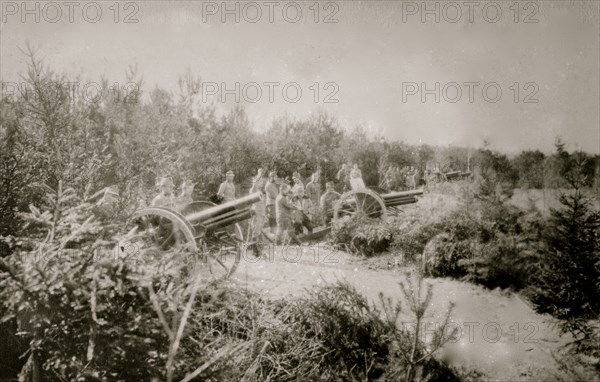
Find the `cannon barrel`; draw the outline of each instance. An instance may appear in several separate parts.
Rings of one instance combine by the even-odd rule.
[[[443,174],[445,175],[447,179],[453,179],[461,176],[461,172],[459,171],[452,171],[454,172],[450,172]]]
[[[387,201],[385,203],[386,207],[391,207],[401,205],[412,204],[417,202],[417,200],[416,198],[412,198],[412,199],[403,200]]]
[[[382,198],[386,207],[389,207],[401,205],[412,204],[417,202],[417,196],[423,195],[423,190],[408,190],[410,191],[394,192],[382,195]]]
[[[398,200],[402,200],[415,199],[416,197],[417,196],[410,196],[392,197],[383,198],[384,201]]]
[[[220,220],[215,221],[206,225],[207,230],[213,230],[233,224],[237,223],[241,221],[246,220],[252,217],[255,212],[246,208],[244,211],[228,217]]]
[[[219,205],[206,209],[202,211],[194,212],[185,216],[186,220],[193,225],[200,224],[205,224],[206,221],[213,222],[220,220],[225,216],[233,217],[238,212],[251,205],[260,201],[262,197],[260,192],[256,192],[256,193]],[[236,223],[234,222],[229,224]],[[245,219],[241,219],[240,221]]]
[[[385,200],[404,198],[419,196],[423,195],[423,191],[424,190],[421,189],[417,190],[411,190],[407,191],[393,192],[381,195],[381,197]]]
[[[405,196],[401,197],[387,198],[383,199],[384,202],[392,201],[405,200],[415,200],[416,198],[416,196]]]
[[[245,212],[250,211],[250,207],[244,207],[246,208],[232,210],[219,215],[215,216],[203,221],[202,222],[203,225],[208,226],[223,220],[226,219],[240,215]]]

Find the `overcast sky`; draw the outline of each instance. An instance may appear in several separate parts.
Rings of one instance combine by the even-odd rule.
[[[29,41],[52,68],[71,74],[80,74],[87,80],[97,80],[102,76],[123,84],[128,66],[136,63],[145,81],[145,91],[157,86],[176,91],[178,77],[188,70],[202,78],[207,101],[225,110],[235,103],[235,94],[227,95],[224,104],[219,97],[207,95],[223,85],[232,90],[239,83],[239,94],[256,129],[270,125],[272,119],[287,114],[301,118],[325,109],[349,128],[359,123],[391,139],[412,143],[449,144],[479,146],[485,138],[496,148],[510,152],[533,148],[549,151],[558,135],[575,148],[600,153],[600,46],[599,1],[519,2],[518,14],[513,1],[473,2],[472,13],[462,0],[447,7],[444,2],[428,2],[428,9],[439,7],[439,23],[435,14],[423,14],[422,2],[349,2],[300,2],[301,16],[293,4],[256,2],[258,7],[228,1],[229,9],[239,8],[239,24],[231,13],[224,24],[222,2],[185,1],[181,2],[120,3],[117,11],[112,1],[102,3],[102,14],[97,17],[94,6],[72,8],[73,23],[69,19],[69,9],[61,3],[61,15],[41,1],[37,23],[34,14],[23,15],[20,2],[3,2],[0,36],[0,74],[4,82],[18,81],[17,73],[23,70],[26,61],[18,49]],[[422,84],[432,92],[422,101]],[[439,103],[435,102],[435,83],[439,83]],[[269,89],[273,89],[273,103],[269,99]],[[263,91],[258,99],[256,89]],[[298,87],[303,95],[295,95]]]

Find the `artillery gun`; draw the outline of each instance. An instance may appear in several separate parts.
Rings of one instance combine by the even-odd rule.
[[[391,192],[379,193],[371,189],[366,188],[362,189],[349,191],[341,195],[340,198],[334,206],[334,220],[338,220],[346,216],[353,216],[362,213],[372,218],[378,218],[385,221],[388,216],[396,216],[401,212],[400,206],[409,204],[413,204],[418,201],[418,197],[423,195],[423,189],[397,192]]]
[[[170,208],[162,207],[149,207],[140,209],[134,212],[128,222],[129,230],[120,244],[121,247],[133,247],[136,252],[146,255],[150,253],[159,254],[169,250],[180,250],[202,255],[212,276],[216,279],[228,278],[236,269],[241,257],[250,248],[254,248],[254,256],[260,256],[260,247],[253,245],[250,235],[245,235],[241,226],[242,222],[252,217],[254,213],[251,206],[260,201],[262,197],[259,192],[219,205],[206,201],[192,202],[178,211]]]

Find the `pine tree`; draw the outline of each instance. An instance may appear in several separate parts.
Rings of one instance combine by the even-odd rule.
[[[539,277],[540,285],[534,297],[534,302],[539,312],[549,313],[558,318],[564,320],[597,318],[600,313],[600,213],[593,210],[591,204],[581,191],[577,190],[573,194],[560,196],[560,202],[563,208],[552,210],[549,223],[550,227],[545,236],[546,247],[544,261],[541,265]]]

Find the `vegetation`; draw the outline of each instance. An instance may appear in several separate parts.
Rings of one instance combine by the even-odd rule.
[[[582,192],[581,187],[586,183],[584,166],[585,162],[581,161],[581,157],[566,157],[567,162],[562,165],[564,179],[573,187],[573,193],[560,195],[561,208],[552,209],[543,238],[541,250],[543,261],[539,263],[531,290],[531,298],[538,312],[549,313],[560,320],[559,325],[562,331],[571,333],[577,340],[569,345],[571,353],[584,354],[595,359],[595,368],[600,371],[600,210],[594,208],[589,198]]]
[[[148,202],[155,192],[154,185],[158,176],[171,176],[176,184],[187,178],[196,182],[194,199],[206,199],[215,193],[225,171],[234,169],[241,193],[248,191],[250,180],[259,167],[274,169],[284,178],[298,170],[305,179],[320,166],[322,183],[333,179],[342,162],[360,163],[366,185],[378,186],[386,166],[414,166],[424,171],[427,164],[437,163],[443,169],[466,169],[468,160],[475,172],[498,177],[503,185],[529,187],[563,187],[559,157],[579,156],[585,160],[586,187],[598,184],[600,157],[578,152],[570,154],[563,150],[552,155],[525,152],[512,159],[486,148],[478,150],[455,147],[414,146],[399,142],[386,142],[382,137],[372,137],[360,126],[343,126],[330,116],[321,113],[305,120],[282,117],[259,132],[254,129],[243,107],[236,107],[220,117],[213,106],[199,104],[200,79],[189,73],[180,77],[178,91],[173,94],[157,88],[147,92],[136,68],[132,66],[126,76],[131,85],[125,89],[114,89],[107,78],[97,82],[102,88],[101,97],[92,101],[72,94],[68,86],[55,86],[88,79],[71,78],[53,71],[36,58],[32,51],[28,51],[29,64],[23,76],[22,93],[0,99],[0,190],[0,236],[19,235],[24,223],[17,213],[28,211],[28,204],[38,204],[46,192],[38,185],[47,184],[55,190],[60,180],[84,200],[103,187],[117,185],[120,196],[120,210],[132,210],[142,201]],[[543,168],[543,180],[532,176],[537,167]]]
[[[343,283],[328,285],[295,300],[267,301],[251,293],[208,282],[199,276],[203,264],[189,260],[194,257],[168,252],[159,260],[147,258],[111,257],[114,253],[101,250],[105,244],[102,220],[89,211],[90,205],[76,201],[71,189],[63,190],[46,195],[55,213],[32,206],[30,213],[23,216],[35,234],[14,254],[2,260],[0,278],[3,321],[16,319],[19,336],[28,341],[27,360],[20,373],[22,379],[57,381],[70,380],[87,381],[108,380],[123,381],[157,378],[166,381],[195,379],[227,381],[252,380],[362,380],[376,378],[384,374],[394,376],[394,380],[414,381],[416,374],[458,380],[456,373],[430,356],[447,341],[444,324],[437,332],[431,344],[426,344],[418,333],[401,327],[398,322],[401,306],[381,297],[382,312],[373,306],[350,285]],[[431,299],[431,287],[421,301],[421,279],[418,285],[401,283],[401,289],[418,325]],[[74,253],[65,250],[72,243],[79,246]]]
[[[413,165],[423,170],[428,162],[451,164],[447,168],[464,169],[468,159],[474,165],[475,183],[433,186],[418,208],[408,208],[403,216],[383,223],[360,217],[335,224],[330,241],[349,252],[370,257],[388,251],[402,252],[405,258],[422,266],[428,276],[461,278],[492,288],[511,288],[530,297],[537,310],[557,317],[561,329],[576,336],[569,355],[591,357],[584,364],[599,368],[600,216],[584,189],[600,184],[600,157],[580,152],[568,152],[559,140],[554,154],[526,151],[512,158],[485,147],[479,150],[417,146],[371,137],[361,126],[351,129],[322,113],[302,121],[282,117],[260,132],[254,130],[243,108],[237,107],[220,117],[212,107],[197,104],[199,79],[189,74],[182,77],[177,95],[157,88],[145,94],[140,74],[132,67],[127,77],[136,91],[110,90],[109,80],[102,80],[102,97],[93,103],[72,95],[67,88],[50,85],[73,81],[43,65],[29,50],[30,63],[24,76],[29,91],[0,101],[0,342],[25,355],[21,362],[0,366],[0,370],[20,371],[21,379],[57,381],[152,380],[260,381],[265,380],[371,380],[383,377],[392,380],[456,380],[462,377],[432,356],[446,341],[443,329],[427,344],[417,330],[431,299],[431,289],[423,288],[423,280],[400,286],[407,310],[417,324],[413,330],[399,327],[401,307],[382,297],[377,308],[346,283],[329,285],[296,299],[270,301],[248,292],[202,281],[194,257],[169,252],[159,259],[116,256],[113,248],[128,214],[153,196],[156,177],[171,176],[177,184],[187,178],[197,183],[194,199],[205,199],[214,194],[225,170],[235,170],[242,194],[258,168],[274,169],[284,178],[298,170],[305,178],[320,166],[323,182],[333,179],[342,162],[359,162],[367,185],[378,185],[386,166]],[[509,202],[515,188],[562,188],[561,205],[546,218],[539,210],[517,208]],[[116,184],[120,194],[116,209],[101,210],[88,199],[98,190]]]
[[[332,230],[330,236],[331,242],[339,249],[347,251],[351,253],[364,255],[368,257],[385,252],[389,247],[392,241],[393,235],[393,231],[391,225],[387,223],[383,223],[378,219],[374,219],[363,215],[359,215],[353,218],[347,217],[333,223]]]

